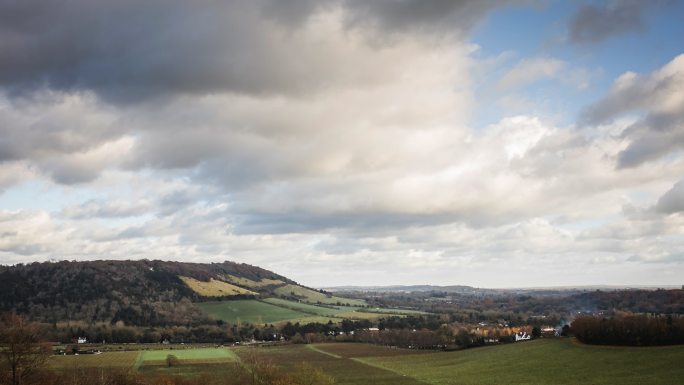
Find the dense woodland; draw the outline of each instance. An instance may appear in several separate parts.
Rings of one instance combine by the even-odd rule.
[[[572,323],[571,328],[576,338],[582,342],[591,344],[614,345],[645,346],[684,344],[684,317],[675,315],[620,314],[619,314],[612,317],[605,317],[585,315],[576,318]]]

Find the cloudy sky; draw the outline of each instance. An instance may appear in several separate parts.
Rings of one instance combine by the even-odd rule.
[[[484,287],[602,284],[673,285],[684,281],[684,2],[631,0],[602,2],[442,0],[234,0],[116,0],[0,0],[0,264],[67,259],[161,259],[202,262],[230,260],[266,267],[309,286],[405,284],[463,284]]]

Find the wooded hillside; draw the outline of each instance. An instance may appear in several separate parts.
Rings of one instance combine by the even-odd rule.
[[[293,281],[267,270],[254,266],[229,262],[207,264],[138,260],[134,261],[102,261],[39,263],[11,266],[0,266],[0,312],[11,311],[27,315],[34,320],[53,323],[61,321],[101,321],[112,322],[123,321],[127,324],[151,326],[173,324],[193,324],[206,321],[204,316],[190,301],[202,300],[201,296],[190,288],[179,276],[188,277],[199,281],[224,280],[229,276],[258,282],[264,279],[293,283]],[[261,288],[268,291],[268,285]]]

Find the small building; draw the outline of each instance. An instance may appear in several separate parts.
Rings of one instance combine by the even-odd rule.
[[[87,343],[87,338],[85,337],[78,337],[77,342],[79,344],[83,344]]]
[[[531,339],[531,335],[526,332],[522,331],[524,332],[519,332],[515,334],[515,341],[522,341],[529,340]]]

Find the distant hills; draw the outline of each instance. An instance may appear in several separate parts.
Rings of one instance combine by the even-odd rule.
[[[342,286],[328,287],[322,288],[326,291],[333,292],[373,292],[396,293],[444,292],[455,294],[491,294],[514,293],[526,293],[533,292],[538,293],[549,292],[562,292],[567,295],[570,292],[580,292],[596,290],[617,290],[634,289],[645,290],[668,289],[679,289],[681,286],[669,285],[654,286],[626,285],[622,286],[614,285],[563,286],[508,288],[480,288],[462,285],[450,285],[446,286],[432,285],[391,285],[389,286]]]

